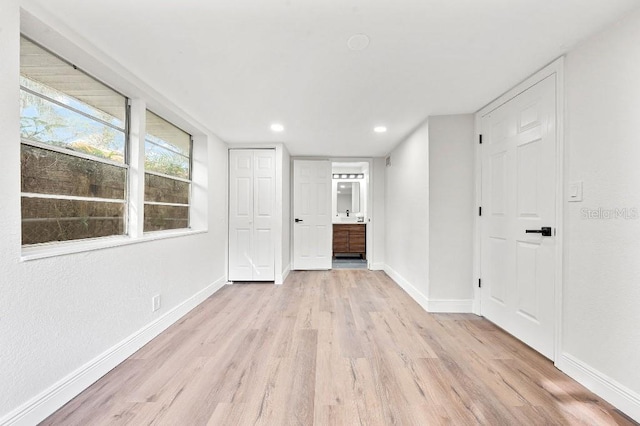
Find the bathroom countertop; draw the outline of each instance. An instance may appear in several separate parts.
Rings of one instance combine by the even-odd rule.
[[[364,220],[359,222],[356,217],[350,217],[348,218],[343,217],[339,218],[333,218],[332,224],[365,224]]]

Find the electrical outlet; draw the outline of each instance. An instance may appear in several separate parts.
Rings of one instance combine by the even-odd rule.
[[[159,310],[161,305],[160,295],[156,295],[152,297],[152,312],[154,312]]]

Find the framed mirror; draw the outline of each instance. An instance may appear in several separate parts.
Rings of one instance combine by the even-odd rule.
[[[338,213],[344,213],[348,210],[350,214],[360,213],[360,182],[353,182],[337,181],[337,200],[336,204]]]

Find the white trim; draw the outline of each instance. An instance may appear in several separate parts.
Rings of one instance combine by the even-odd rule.
[[[161,202],[148,201],[144,201],[144,204],[147,205],[166,206],[185,207],[190,207],[190,204],[173,203]]]
[[[385,264],[384,267],[384,272],[403,289],[426,311],[428,311],[428,305],[429,301],[427,297],[418,290],[407,280],[391,267]]]
[[[476,138],[481,134],[480,124],[482,117],[551,75],[556,75],[556,150],[556,225],[555,268],[554,272],[555,280],[555,315],[554,348],[554,360],[559,359],[562,349],[562,299],[563,277],[563,246],[564,196],[564,167],[565,163],[564,152],[564,57],[560,57],[484,107],[477,112],[475,120]],[[481,305],[481,290],[477,285],[477,279],[482,277],[481,266],[481,230],[480,223],[481,219],[476,212],[474,223],[474,289],[473,312],[482,316]],[[482,205],[481,188],[481,146],[476,142],[475,168],[476,174],[476,199],[477,207]]]
[[[475,163],[474,167],[475,171],[475,185],[474,190],[475,202],[473,230],[473,277],[472,284],[474,291],[473,307],[472,312],[477,315],[481,315],[481,289],[479,288],[478,281],[481,277],[481,217],[478,213],[478,209],[482,206],[482,165],[481,146],[479,143],[479,136],[482,132],[481,125],[481,119],[476,112],[475,121],[475,138],[474,142],[475,146],[474,157]]]
[[[426,312],[433,313],[471,313],[473,304],[473,300],[469,299],[451,299],[431,300],[416,288],[396,271],[388,265],[384,265],[384,272],[413,298]]]
[[[56,199],[57,200],[80,201],[97,202],[123,204],[127,203],[125,199],[111,199],[95,197],[74,196],[68,195],[60,195],[52,194],[38,193],[22,192],[20,197],[29,198]],[[41,220],[43,218],[32,218],[37,220]]]
[[[1,426],[35,424],[43,420],[57,410],[134,353],[225,285],[225,277],[221,277],[215,281],[163,315],[104,352],[3,417],[0,421]]]
[[[378,271],[380,270],[384,271],[385,270],[385,266],[383,262],[378,262],[374,263],[372,262],[369,269],[374,271]]]
[[[65,255],[83,252],[105,249],[133,244],[141,243],[164,239],[190,236],[207,233],[207,230],[201,230],[182,229],[178,230],[155,231],[136,238],[132,238],[128,236],[123,236],[103,237],[92,239],[67,241],[67,242],[44,243],[44,244],[23,247],[21,254],[20,261],[27,261]]]
[[[564,63],[564,57],[559,57],[523,81],[476,112],[476,117],[481,117],[496,109],[546,78],[554,74],[562,72]]]
[[[282,285],[286,280],[291,270],[290,269],[290,264],[287,264],[282,274],[276,274],[274,283],[277,285]]]
[[[569,354],[563,352],[556,362],[556,367],[581,384],[591,391],[598,395],[621,411],[635,420],[640,422],[640,395],[585,363]]]
[[[565,156],[565,134],[564,130],[565,112],[564,73],[564,57],[560,57],[551,65],[555,66],[556,80],[556,130],[557,134],[556,157],[556,246],[555,271],[554,275],[555,279],[555,308],[556,323],[554,350],[554,360],[558,360],[562,357],[563,349],[562,345],[563,301],[564,251],[564,188],[566,188],[565,179],[565,170],[568,170],[568,160]]]

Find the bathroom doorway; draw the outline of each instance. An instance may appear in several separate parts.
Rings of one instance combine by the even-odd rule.
[[[363,161],[334,161],[332,165],[332,269],[368,269],[367,248],[367,240],[369,217],[368,211],[369,201],[369,162]]]

